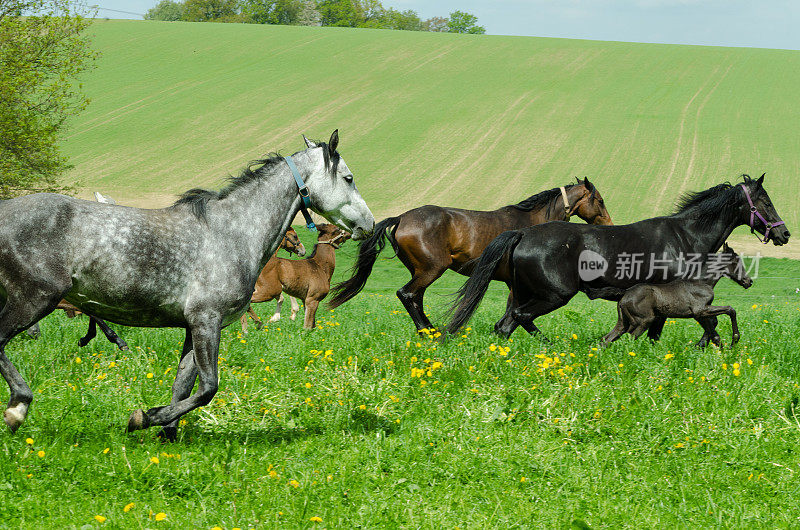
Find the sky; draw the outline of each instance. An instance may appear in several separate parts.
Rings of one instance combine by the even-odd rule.
[[[402,10],[413,9],[423,18],[446,16],[452,11],[461,10],[477,15],[479,24],[485,26],[486,34],[574,38],[583,39],[768,48],[800,49],[800,0],[475,0],[382,0],[383,6]],[[86,0],[88,4],[98,2],[98,16],[110,18],[138,18],[156,4],[158,0]]]

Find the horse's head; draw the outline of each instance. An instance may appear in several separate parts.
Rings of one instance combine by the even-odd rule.
[[[351,238],[351,234],[348,232],[332,224],[323,224],[317,226],[319,232],[318,243],[327,243],[337,249],[346,241]]]
[[[790,237],[790,233],[778,214],[763,184],[765,173],[756,181],[745,175],[743,183],[738,186],[742,189],[742,208],[743,222],[751,227],[751,229],[760,233],[764,236],[765,243],[771,239],[774,245],[778,246],[786,244]]]
[[[308,175],[306,182],[311,203],[311,209],[338,226],[351,232],[355,241],[368,237],[373,231],[375,223],[373,215],[358,191],[351,171],[337,150],[339,139],[337,129],[332,134],[328,143],[311,141],[303,136],[308,148],[305,152],[308,156],[308,162],[305,171]]]
[[[595,186],[586,177],[584,180],[576,179],[578,183],[570,188],[570,194],[574,194],[578,199],[570,198],[571,208],[570,215],[576,215],[589,224],[602,225],[613,225],[611,217],[606,208],[602,196]]]
[[[725,242],[722,251],[723,263],[725,267],[722,274],[734,281],[746,289],[752,286],[753,282],[752,278],[746,272],[742,258]]]
[[[293,228],[289,228],[286,233],[279,247],[280,248],[286,250],[287,252],[296,254],[301,257],[305,256],[306,251],[297,233]]]

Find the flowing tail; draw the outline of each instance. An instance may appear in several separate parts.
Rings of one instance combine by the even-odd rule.
[[[453,315],[446,331],[451,334],[456,332],[467,323],[481,302],[497,269],[504,258],[511,260],[511,253],[524,234],[519,231],[506,231],[495,238],[482,253],[471,275],[457,293],[455,301],[450,311]]]
[[[376,225],[372,236],[362,242],[359,248],[359,253],[350,278],[336,285],[332,290],[333,297],[328,303],[328,307],[332,309],[338,307],[358,294],[364,287],[380,252],[385,248],[387,241],[389,241],[396,253],[398,249],[392,235],[387,232],[390,227],[393,233],[400,221],[400,216],[385,219]]]

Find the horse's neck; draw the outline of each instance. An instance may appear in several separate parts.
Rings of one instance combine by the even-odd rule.
[[[719,212],[721,213],[710,226],[705,226],[700,220],[679,214],[672,217],[677,223],[677,230],[681,232],[683,239],[690,243],[691,250],[703,252],[716,252],[727,239],[735,228],[743,224],[738,211]]]
[[[508,229],[513,229],[522,228],[545,222],[552,221],[566,220],[561,196],[557,196],[558,204],[552,204],[556,199],[548,202],[542,207],[536,208],[530,211],[524,211],[511,206],[500,209],[500,211],[505,210],[507,221]]]
[[[209,218],[209,225],[229,240],[234,239],[253,266],[260,270],[277,251],[282,238],[299,210],[300,199],[295,182],[288,168],[276,168],[272,174],[251,181],[230,193],[228,197],[215,203]]]
[[[311,258],[318,267],[328,273],[329,278],[331,277],[335,269],[335,250],[331,244],[324,242],[322,243],[318,243],[313,257]]]

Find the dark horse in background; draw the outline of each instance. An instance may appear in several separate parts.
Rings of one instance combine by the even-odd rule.
[[[467,276],[471,274],[474,261],[494,238],[505,231],[557,220],[568,221],[574,214],[588,223],[602,225],[613,225],[600,193],[588,179],[573,184],[544,191],[520,202],[491,211],[479,211],[427,205],[384,220],[377,224],[373,236],[363,242],[351,278],[335,286],[329,307],[334,308],[351,299],[363,289],[379,254],[384,248],[388,239],[399,258],[412,275],[411,281],[397,291],[397,295],[411,317],[418,331],[433,326],[423,310],[423,299],[426,289],[448,269]]]
[[[777,213],[763,184],[764,176],[755,180],[743,174],[743,182],[735,185],[724,183],[705,190],[683,196],[675,213],[669,216],[657,217],[626,225],[608,226],[588,226],[556,222],[503,233],[486,248],[469,279],[459,291],[447,332],[454,333],[467,322],[479,305],[496,271],[502,267],[510,272],[509,286],[515,295],[503,318],[495,325],[495,332],[507,338],[520,324],[528,333],[539,332],[533,320],[563,306],[581,290],[590,297],[618,301],[627,289],[641,283],[664,283],[681,278],[687,255],[715,253],[737,226],[746,225],[764,235],[765,242],[771,238],[775,245],[787,244],[790,234]],[[647,262],[643,263],[641,274],[618,274],[613,265],[626,262],[633,254],[659,259],[657,274],[647,278]],[[579,269],[582,255],[607,263],[608,269],[586,282],[587,274]],[[711,340],[717,343],[716,317],[698,318],[705,331],[699,345],[704,346]],[[660,317],[652,325],[648,333],[651,340],[659,338],[665,319]]]

